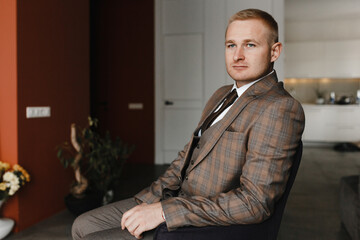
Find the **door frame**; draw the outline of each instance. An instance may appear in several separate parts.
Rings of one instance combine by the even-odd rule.
[[[161,0],[155,0],[155,5],[154,9],[155,13],[155,17],[154,19],[155,23],[154,27],[155,31],[155,88],[155,154],[154,158],[155,160],[155,164],[164,164],[165,160],[163,156],[164,155],[162,150],[164,135],[164,127],[163,129],[164,124],[163,97],[163,66],[162,49],[163,43],[161,35],[162,30],[161,17]]]

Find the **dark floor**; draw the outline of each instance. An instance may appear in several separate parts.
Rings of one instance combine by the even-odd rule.
[[[338,197],[340,177],[345,176],[359,174],[360,170],[360,152],[348,153],[341,153],[333,151],[331,148],[318,148],[305,146],[301,165],[292,190],[290,194],[283,218],[278,239],[283,240],[351,240],[346,232],[341,226],[339,215],[339,195]],[[15,240],[22,239],[26,240],[35,239],[39,240],[52,239],[59,239],[60,240],[71,239],[70,234],[71,224],[74,218],[68,211],[64,211],[19,233],[7,237],[6,240]],[[127,166],[122,177],[121,189],[116,198],[124,198],[129,197],[136,193],[144,187],[164,171],[164,166]]]

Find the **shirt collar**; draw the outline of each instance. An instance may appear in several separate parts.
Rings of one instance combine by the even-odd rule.
[[[256,80],[242,86],[238,88],[236,84],[236,82],[235,80],[232,88],[231,91],[234,89],[236,89],[238,97],[239,97],[251,86],[257,82],[270,75],[275,71],[273,69],[271,72],[264,76]]]

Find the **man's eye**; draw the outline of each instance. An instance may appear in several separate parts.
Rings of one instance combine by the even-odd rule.
[[[256,47],[255,46],[255,44],[249,43],[247,43],[246,46],[250,48]]]
[[[234,48],[235,46],[235,44],[228,44],[227,47],[230,48]]]

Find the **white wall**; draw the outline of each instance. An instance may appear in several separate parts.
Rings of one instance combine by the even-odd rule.
[[[286,45],[285,66],[285,77],[289,78],[296,77],[332,77],[337,78],[356,77],[360,77],[360,27],[360,1],[356,0],[304,0],[300,1],[292,0],[285,0],[285,41]]]

